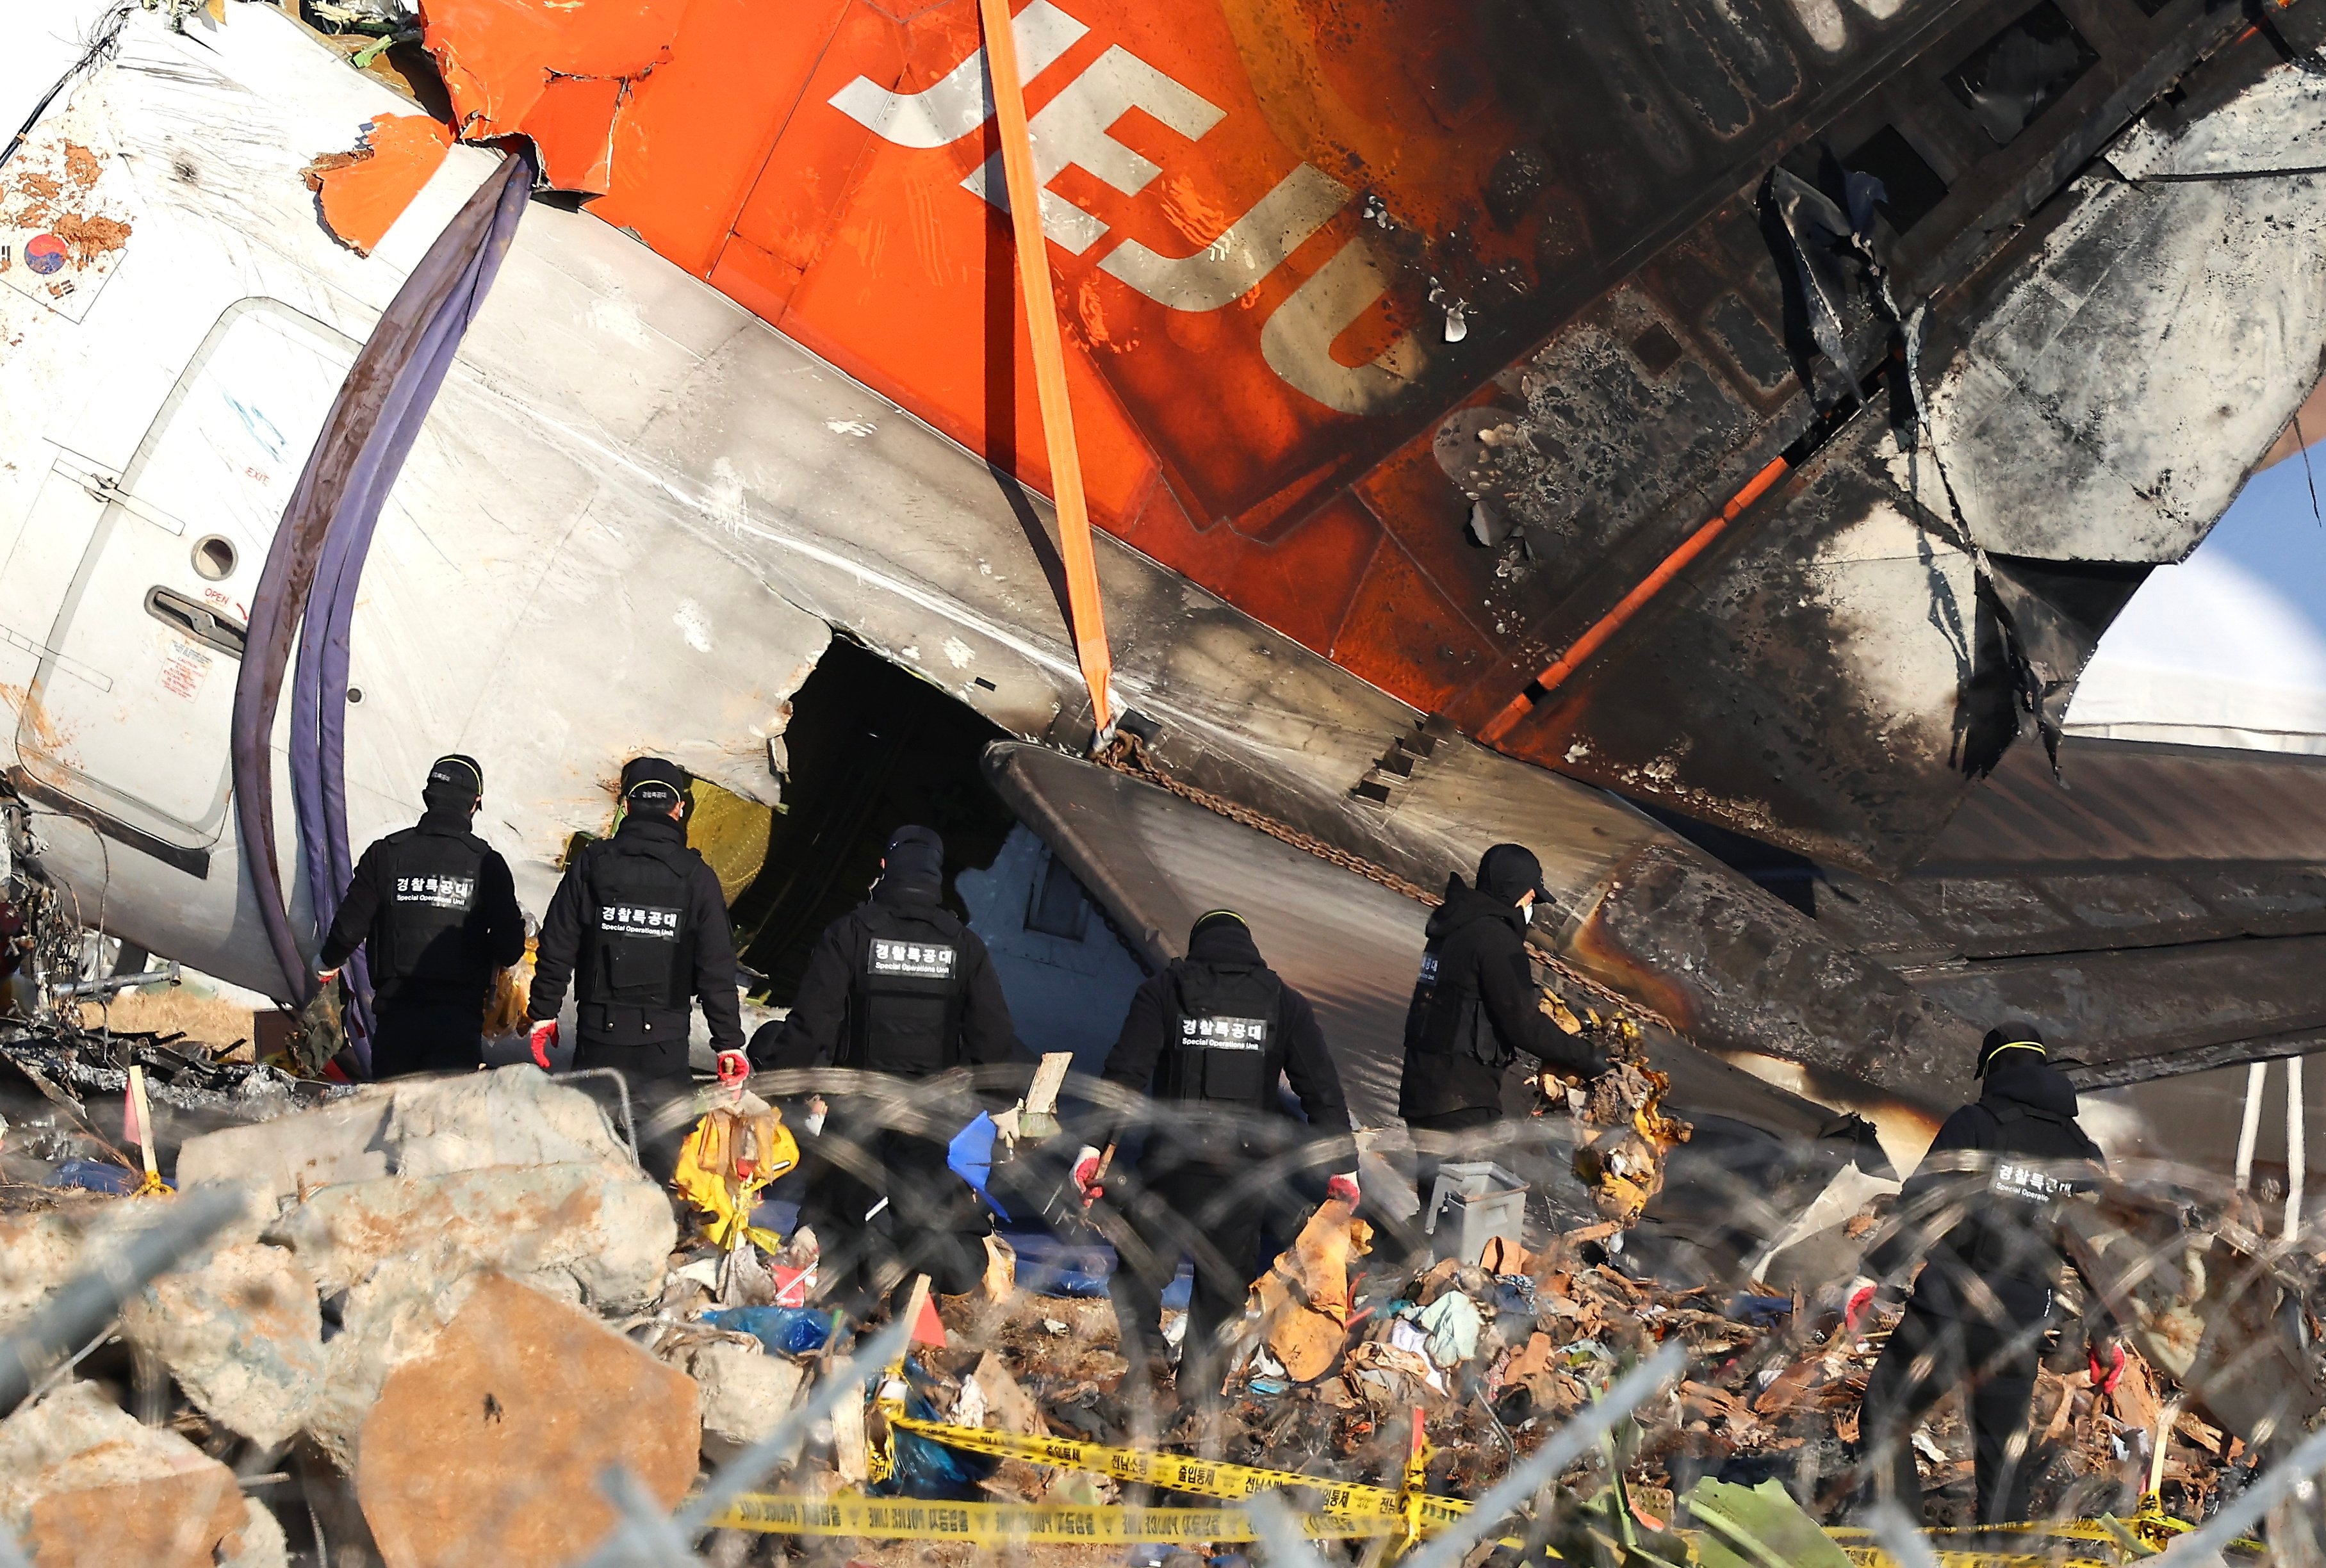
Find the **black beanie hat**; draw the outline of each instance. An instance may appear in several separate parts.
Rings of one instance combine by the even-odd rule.
[[[643,756],[627,762],[621,772],[620,785],[622,798],[629,806],[652,812],[665,813],[684,798],[692,780],[684,769],[664,758]]]
[[[471,757],[462,754],[447,754],[433,763],[423,784],[423,800],[431,810],[467,811],[482,793],[481,766]]]
[[[2027,1021],[2012,1021],[1986,1032],[1982,1041],[1975,1076],[1984,1078],[1998,1056],[2007,1052],[2027,1052],[2041,1059],[2048,1056],[2045,1042],[2035,1025]]]
[[[1210,911],[1198,917],[1190,930],[1190,945],[1208,931],[1218,926],[1232,924],[1249,929],[1248,923],[1239,913],[1232,909],[1221,908]]]
[[[940,835],[927,827],[908,824],[898,828],[892,835],[885,852],[886,875],[901,877],[942,877],[944,846]]]
[[[1547,904],[1550,895],[1543,885],[1540,860],[1531,849],[1514,843],[1503,843],[1488,848],[1479,861],[1475,884],[1478,891],[1500,901],[1514,905],[1526,892],[1533,891],[1539,900]]]

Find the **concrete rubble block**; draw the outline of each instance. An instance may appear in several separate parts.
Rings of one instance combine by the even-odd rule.
[[[483,1275],[468,1275],[448,1281],[439,1278],[424,1260],[400,1260],[385,1266],[371,1277],[335,1300],[341,1327],[327,1342],[324,1387],[307,1409],[306,1433],[341,1471],[352,1471],[360,1432],[387,1378],[399,1364],[425,1351],[442,1330],[460,1313]]]
[[[706,1449],[714,1460],[729,1457],[733,1448],[748,1445],[768,1436],[789,1412],[805,1378],[802,1366],[784,1357],[768,1355],[759,1349],[725,1341],[710,1341],[689,1348],[685,1369],[700,1388],[702,1426]]]
[[[395,1366],[360,1429],[354,1466],[358,1497],[387,1568],[565,1568],[598,1545],[616,1523],[599,1480],[607,1467],[620,1464],[665,1508],[674,1508],[696,1480],[701,1432],[695,1384],[588,1313],[504,1277],[485,1275],[475,1281],[461,1308],[423,1347]]]
[[[0,1331],[22,1319],[70,1280],[95,1266],[106,1248],[125,1236],[169,1220],[168,1199],[126,1201],[92,1196],[38,1213],[0,1216]],[[273,1204],[264,1200],[262,1188],[251,1187],[253,1208],[222,1229],[214,1245],[220,1248],[256,1240],[264,1216],[272,1217]]]
[[[179,1151],[172,1175],[181,1189],[217,1180],[255,1180],[278,1201],[327,1184],[375,1179],[391,1174],[384,1134],[395,1090],[379,1085],[307,1111],[251,1125],[227,1127],[186,1140]]]
[[[528,1278],[558,1294],[609,1312],[646,1308],[658,1296],[678,1231],[664,1190],[637,1170],[591,1162],[485,1168],[423,1177],[399,1176],[322,1188],[286,1212],[265,1233],[265,1239],[295,1251],[326,1296],[360,1285],[388,1260],[419,1260],[440,1285],[485,1267]]]
[[[420,1176],[500,1165],[530,1165],[598,1161],[630,1167],[635,1164],[597,1103],[581,1090],[558,1084],[528,1062],[453,1078],[419,1080],[396,1087],[384,1134],[394,1174]]]
[[[10,1326],[25,1316],[79,1271],[83,1242],[81,1225],[67,1212],[54,1211],[33,1214],[0,1216],[0,1327]]]
[[[36,1568],[77,1568],[98,1563],[137,1564],[139,1568],[209,1568],[246,1550],[247,1505],[232,1472],[169,1429],[145,1427],[100,1395],[93,1384],[68,1384],[0,1423],[0,1521],[13,1530]]]
[[[429,1175],[494,1166],[583,1162],[635,1164],[594,1100],[580,1090],[556,1083],[530,1063],[454,1077],[423,1079],[368,1088],[315,1109],[252,1126],[226,1128],[189,1140],[180,1150],[174,1175],[181,1187],[217,1179],[257,1180],[278,1199],[298,1198],[321,1186],[373,1180],[391,1174]]]
[[[122,1317],[123,1331],[133,1344],[155,1355],[198,1407],[221,1425],[263,1445],[280,1443],[301,1430],[325,1382],[326,1359],[314,1282],[289,1250],[256,1242],[221,1248],[199,1269],[163,1277],[126,1305]]]
[[[239,1535],[239,1548],[219,1557],[217,1568],[289,1568],[288,1543],[281,1525],[265,1507],[255,1498],[247,1498],[244,1508],[244,1520]]]

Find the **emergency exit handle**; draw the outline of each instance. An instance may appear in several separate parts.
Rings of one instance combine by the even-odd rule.
[[[145,610],[181,635],[238,660],[244,655],[247,639],[247,625],[216,611],[210,607],[161,585],[150,589],[145,599]]]

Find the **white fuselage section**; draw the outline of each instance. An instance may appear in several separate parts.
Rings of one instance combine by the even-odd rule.
[[[1047,511],[1005,489],[987,467],[634,240],[592,217],[533,203],[402,472],[371,547],[354,622],[345,770],[353,849],[413,819],[430,759],[452,749],[480,758],[488,781],[479,830],[509,858],[526,906],[543,908],[571,833],[605,829],[620,761],[658,752],[742,796],[776,799],[769,754],[796,691],[837,629],[955,694],[1018,735],[1086,737],[1077,666],[1041,556]],[[284,507],[347,366],[405,277],[500,154],[459,145],[368,257],[327,232],[301,172],[314,157],[355,147],[366,120],[413,108],[270,7],[235,6],[222,27],[195,14],[184,37],[133,10],[117,54],[61,93],[0,180],[0,218],[12,221],[21,170],[73,166],[91,179],[65,191],[114,243],[35,276],[19,254],[0,284],[0,689],[12,734],[0,756],[36,802],[49,864],[76,888],[90,923],[242,985],[288,994],[265,940],[229,803],[229,737],[237,642]],[[1455,866],[1496,837],[1541,843],[1554,886],[1574,908],[1651,825],[1592,790],[1474,747],[1458,747],[1388,817],[1348,796],[1411,710],[1147,559],[1100,538],[1119,700],[1271,789],[1297,793]],[[277,721],[277,846],[299,932],[312,930]],[[0,72],[0,120],[20,124],[71,51]]]

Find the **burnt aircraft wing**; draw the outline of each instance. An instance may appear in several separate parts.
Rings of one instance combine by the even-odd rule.
[[[2046,1026],[2080,1063],[2070,1073],[2084,1087],[2102,1087],[2317,1050],[2326,1044],[2326,997],[2317,979],[2326,958],[2326,760],[2307,756],[2070,738],[2061,747],[2062,791],[2034,756],[2014,756],[1966,805],[1917,869],[1890,886],[1842,874],[1810,884],[1819,923],[1845,942],[1894,967],[1925,997],[1966,1017],[2027,1016]]]

